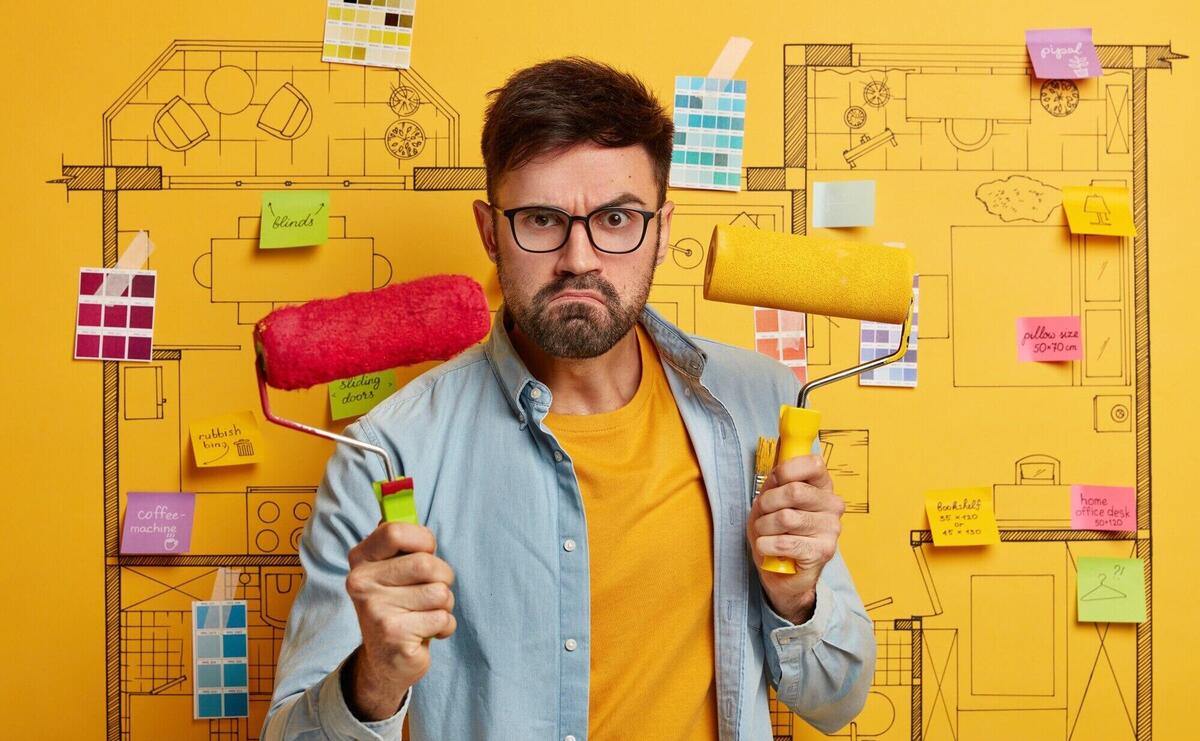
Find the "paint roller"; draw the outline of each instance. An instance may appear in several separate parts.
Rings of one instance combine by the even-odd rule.
[[[704,298],[723,302],[903,325],[898,347],[890,354],[802,384],[796,406],[782,405],[780,412],[780,435],[777,461],[810,453],[819,431],[820,413],[807,407],[808,395],[817,388],[899,360],[906,354],[911,324],[913,261],[908,249],[759,230],[754,228],[719,225],[714,229],[707,258],[704,280]],[[762,568],[779,573],[796,573],[793,560],[767,556]]]
[[[390,455],[381,447],[276,415],[270,410],[268,386],[283,390],[295,390],[363,374],[430,361],[449,359],[481,340],[490,329],[490,312],[482,287],[468,276],[438,274],[368,292],[351,293],[337,299],[321,299],[273,310],[255,325],[254,336],[259,394],[265,419],[284,427],[345,444],[381,457],[387,480],[372,483],[384,520],[416,522],[412,478],[398,477]]]

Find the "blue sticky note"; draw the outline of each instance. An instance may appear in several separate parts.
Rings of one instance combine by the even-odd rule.
[[[846,227],[869,226],[874,225],[875,205],[875,180],[854,180],[852,181],[814,182],[812,190],[813,200],[813,227]]]

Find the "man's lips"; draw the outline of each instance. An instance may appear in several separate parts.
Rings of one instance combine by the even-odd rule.
[[[562,300],[591,301],[603,306],[605,302],[596,294],[586,292],[568,291],[564,291],[553,297],[549,302],[552,303]]]

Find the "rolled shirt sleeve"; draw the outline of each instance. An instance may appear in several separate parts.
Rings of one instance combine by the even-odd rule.
[[[778,699],[815,728],[825,733],[831,733],[846,725],[862,710],[873,676],[876,654],[873,626],[858,596],[843,558],[838,552],[824,568],[818,581],[814,613],[807,622],[797,625],[776,614],[764,597],[762,602],[763,640],[771,683],[776,689]]]
[[[371,484],[386,477],[378,457],[346,445],[337,445],[316,496],[314,510],[300,543],[300,558],[306,578],[291,610],[279,657],[273,701],[264,724],[262,739],[271,741],[364,739],[392,741],[401,739],[404,719],[411,701],[411,691],[396,714],[384,720],[366,723],[358,720],[350,710],[343,692],[342,674],[348,658],[362,641],[354,607],[345,589],[349,551],[375,529],[381,517]],[[346,435],[379,445],[369,422],[362,420],[346,429]]]

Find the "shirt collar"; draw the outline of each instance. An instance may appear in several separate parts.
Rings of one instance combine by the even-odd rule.
[[[502,305],[498,311],[489,337],[484,346],[484,352],[496,376],[515,415],[524,423],[525,413],[521,399],[522,394],[528,394],[533,388],[548,390],[546,386],[532,376],[525,364],[513,346],[506,327],[506,308]],[[707,357],[703,350],[686,334],[647,304],[643,309],[640,320],[664,361],[691,380],[698,382],[705,368]]]

